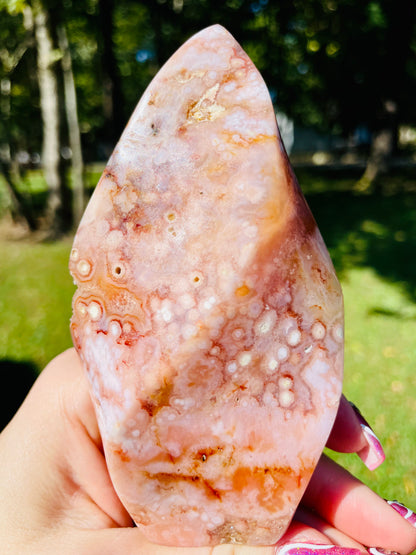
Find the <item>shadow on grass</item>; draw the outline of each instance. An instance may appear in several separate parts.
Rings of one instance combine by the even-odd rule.
[[[401,286],[411,301],[416,302],[416,174],[415,169],[401,172],[399,176],[388,176],[381,181],[379,187],[371,194],[365,195],[354,193],[353,186],[356,176],[327,172],[315,177],[308,172],[308,179],[303,187],[308,203],[313,213],[330,252],[338,275],[342,278],[345,271],[353,267],[367,266],[372,268],[383,278]],[[297,172],[302,185],[302,175]]]
[[[19,408],[37,377],[39,372],[35,364],[30,362],[16,361],[8,359],[0,360],[0,374],[3,379],[3,385],[1,389],[0,400],[0,431],[4,428]]]

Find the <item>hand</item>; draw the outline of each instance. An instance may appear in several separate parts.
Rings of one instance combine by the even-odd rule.
[[[336,545],[365,552],[364,546],[372,545],[406,554],[416,547],[416,529],[383,500],[324,455],[319,463],[297,513],[288,531],[276,547],[255,547],[222,545],[215,548],[172,548],[150,544],[133,524],[113,489],[106,466],[94,411],[88,392],[88,384],[75,350],[69,350],[55,358],[41,374],[16,415],[0,435],[0,542],[2,553],[14,555],[58,553],[80,555],[214,555],[269,555],[287,552],[297,543]],[[328,444],[333,447],[362,452],[368,445],[354,411],[344,399]],[[307,553],[322,552],[322,547],[311,545]],[[341,555],[353,555],[359,552],[343,550]],[[341,552],[333,547],[327,552],[334,555]]]

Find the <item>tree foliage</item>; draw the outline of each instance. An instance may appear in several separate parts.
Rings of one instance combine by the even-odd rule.
[[[63,75],[58,62],[64,56],[58,40],[58,29],[64,29],[69,45],[70,60],[75,82],[79,127],[82,137],[83,153],[87,160],[106,159],[111,151],[141,94],[158,69],[186,38],[202,28],[214,23],[221,23],[237,38],[263,74],[277,108],[301,124],[348,135],[359,127],[367,128],[375,140],[384,133],[391,145],[385,156],[391,154],[397,129],[400,124],[416,125],[416,106],[413,99],[416,77],[416,3],[412,0],[258,0],[225,0],[219,3],[208,0],[43,0],[0,0],[0,158],[3,163],[22,158],[21,152],[30,153],[33,161],[41,151],[44,134],[38,76],[36,71],[37,55],[35,36],[27,22],[28,10],[41,3],[49,14],[56,61],[54,68],[62,96]],[[69,136],[61,102],[60,153],[68,151]]]

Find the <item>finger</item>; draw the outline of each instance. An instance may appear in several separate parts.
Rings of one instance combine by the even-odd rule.
[[[359,451],[366,446],[366,441],[364,436],[358,419],[354,410],[348,400],[342,394],[337,415],[330,435],[326,446],[338,452],[350,453]]]
[[[360,555],[367,552],[360,546],[352,548],[348,546],[341,552],[325,534],[300,522],[293,521],[288,530],[275,546],[264,546],[260,547],[228,544],[211,547],[177,547],[156,545],[147,541],[137,528],[121,529],[110,529],[94,532],[81,532],[77,538],[78,552],[84,552],[90,555],[149,555],[189,555],[275,555],[284,554],[291,555],[292,551],[300,555],[299,546],[303,546],[310,555],[317,550],[317,555]],[[74,541],[70,540],[73,548]]]
[[[313,512],[302,506],[299,506],[295,514],[295,519],[300,522],[324,534],[333,544],[347,548],[358,549],[365,552],[364,546],[349,536],[348,536],[328,523]]]
[[[71,537],[68,541],[71,545],[72,551],[69,553],[83,553],[91,555],[186,555],[275,555],[277,549],[272,546],[263,546],[259,547],[225,544],[213,547],[177,547],[157,545],[146,540],[141,532],[136,528],[115,528],[98,531],[82,531],[77,534],[76,538]]]
[[[323,525],[320,530],[313,525],[311,526],[301,521],[295,515],[295,520],[293,520],[288,530],[276,545],[276,555],[352,555],[359,555],[367,553],[363,546],[357,543],[352,544],[347,542],[344,546],[342,542],[344,538],[339,536],[341,543],[335,542],[324,530]]]
[[[375,546],[401,553],[409,553],[416,548],[416,529],[380,497],[345,470],[323,454],[313,475],[301,503],[314,510],[325,520],[333,526],[363,545],[370,546]]]
[[[381,443],[367,422],[363,417],[358,409],[353,405],[342,395],[337,415],[330,435],[326,446],[335,451],[349,453],[356,452],[370,470],[377,468],[385,459],[385,455]]]
[[[297,512],[287,531],[279,541],[278,540],[277,546],[298,543],[309,543],[315,545],[333,544],[332,540],[327,536],[323,529],[319,529],[312,526],[298,518],[298,514]]]
[[[64,405],[64,409],[71,420],[78,420],[80,425],[84,427],[89,437],[92,439],[99,449],[102,449],[102,442],[94,409],[89,390],[88,380],[80,358],[75,349],[71,348],[63,352],[54,359],[49,364],[41,374],[48,377],[48,388],[51,388],[53,383],[55,388],[63,392],[62,401]]]
[[[133,522],[118,498],[110,479],[101,448],[101,442],[95,415],[88,389],[88,384],[77,354],[74,349],[69,349],[57,357],[43,370],[17,413],[3,433],[3,441],[8,447],[3,447],[14,467],[14,477],[19,484],[22,497],[17,505],[20,509],[19,519],[33,524],[45,516],[43,509],[38,506],[48,505],[49,516],[64,502],[64,493],[74,490],[78,495],[70,495],[66,502],[87,519],[92,510],[97,515],[97,521],[108,527],[114,522],[121,526],[129,526]],[[25,458],[19,452],[20,444],[15,437],[23,438],[25,447]],[[62,493],[59,497],[54,494],[52,485]],[[18,451],[13,457],[12,450]]]
[[[55,391],[61,393],[62,420],[61,427],[65,430],[64,437],[67,445],[71,445],[71,449],[66,450],[67,465],[71,470],[77,483],[87,494],[90,499],[114,522],[121,526],[130,526],[132,522],[131,518],[117,496],[110,478],[104,456],[101,438],[94,409],[90,395],[88,381],[79,357],[74,349],[69,349],[57,357],[44,371],[50,381],[56,380]],[[79,464],[79,461],[88,461],[88,464]],[[65,453],[64,446],[61,452]]]

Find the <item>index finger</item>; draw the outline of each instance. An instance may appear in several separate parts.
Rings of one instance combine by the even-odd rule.
[[[328,522],[352,538],[366,546],[375,546],[401,553],[409,553],[416,548],[416,529],[408,522],[385,501],[346,470],[323,454],[313,475],[302,500],[302,504],[312,509]]]
[[[381,443],[372,429],[362,415],[359,410],[342,395],[337,415],[330,435],[328,439],[327,446],[331,449],[340,452],[349,453],[356,452],[365,464],[370,470],[374,470],[384,462],[385,456]]]

